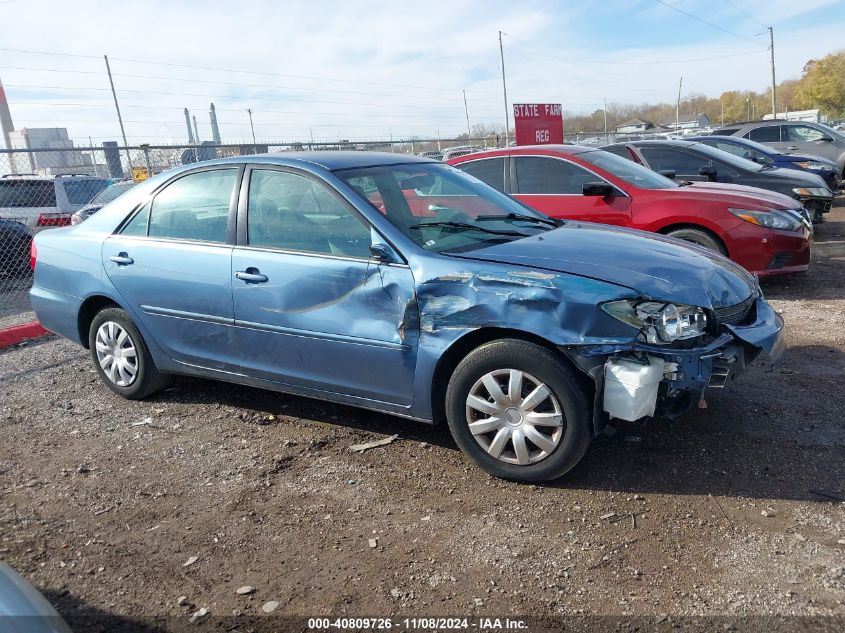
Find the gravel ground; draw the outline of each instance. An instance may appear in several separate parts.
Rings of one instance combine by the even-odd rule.
[[[745,630],[755,616],[779,616],[760,628],[814,630],[819,623],[842,630],[845,613],[845,391],[845,208],[839,207],[817,231],[812,273],[766,283],[763,289],[787,321],[790,352],[783,367],[772,375],[761,358],[732,388],[708,397],[708,408],[693,410],[679,421],[626,425],[595,443],[582,463],[563,480],[546,486],[523,486],[493,479],[464,460],[445,430],[355,409],[241,387],[184,379],[148,402],[122,401],[100,384],[85,351],[53,338],[0,352],[0,556],[44,592],[76,631],[147,631],[180,629],[200,607],[210,612],[206,627],[241,631],[273,621],[276,615],[615,616],[656,626],[690,616],[722,616],[717,628]],[[349,446],[398,433],[396,442],[362,453],[351,452]],[[279,603],[272,616],[261,610],[270,600]],[[255,591],[241,596],[235,590],[246,585]],[[587,620],[602,629],[611,622]]]

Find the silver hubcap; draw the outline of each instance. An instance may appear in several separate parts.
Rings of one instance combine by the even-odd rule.
[[[531,375],[516,369],[502,369],[485,374],[472,387],[466,400],[466,416],[469,428],[477,442],[492,457],[511,464],[526,465],[541,461],[553,452],[560,442],[564,429],[564,419],[557,399],[546,385]]]
[[[97,332],[95,341],[97,358],[100,365],[108,379],[117,386],[126,387],[132,384],[136,377],[138,369],[137,351],[131,337],[118,323],[107,321],[100,326]]]

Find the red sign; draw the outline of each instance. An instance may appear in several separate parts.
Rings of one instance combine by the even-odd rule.
[[[516,145],[557,144],[562,144],[564,140],[562,109],[562,104],[514,104],[513,109]]]

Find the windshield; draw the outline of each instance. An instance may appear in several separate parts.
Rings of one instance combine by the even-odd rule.
[[[134,185],[134,183],[125,183],[121,184],[115,184],[108,187],[96,195],[90,202],[90,204],[99,204],[104,205],[112,201],[124,193]]]
[[[548,218],[487,185],[466,173],[447,165],[424,163],[369,167],[336,171],[335,174],[402,232],[420,246],[433,252],[462,252],[485,247],[493,243],[515,240],[549,230],[555,225]]]
[[[833,138],[845,141],[845,135],[829,126],[824,124],[819,123],[817,124],[821,129],[822,127],[824,132],[832,136]]]
[[[742,170],[757,172],[762,171],[766,167],[747,159],[743,158],[722,150],[717,149],[703,143],[698,142],[693,144],[695,145],[695,149],[708,157],[712,160],[721,161]]]
[[[643,189],[666,189],[677,188],[679,185],[673,181],[633,161],[602,150],[592,150],[577,154],[578,157],[614,175],[627,183]]]
[[[69,203],[75,205],[82,205],[86,204],[97,194],[110,185],[108,180],[91,178],[82,180],[66,181],[62,183]]]

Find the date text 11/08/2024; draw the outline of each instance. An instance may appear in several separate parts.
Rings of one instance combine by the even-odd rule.
[[[526,630],[529,626],[524,620],[515,618],[465,618],[458,617],[454,618],[438,617],[405,618],[375,617],[371,618],[351,617],[340,618],[309,618],[307,625],[308,630],[359,630],[363,629],[382,630],[394,629],[407,631],[416,630],[468,630],[473,629],[482,631],[507,630]]]

